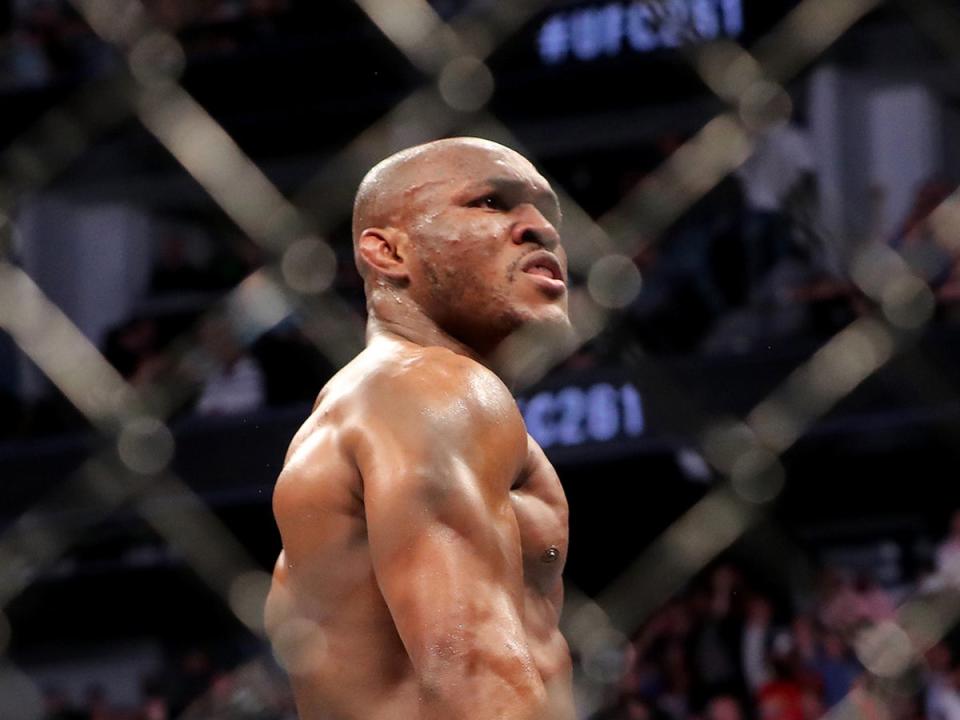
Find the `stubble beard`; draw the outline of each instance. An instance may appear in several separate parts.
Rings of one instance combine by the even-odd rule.
[[[443,330],[487,359],[494,370],[511,387],[521,387],[534,382],[576,348],[575,335],[566,312],[550,312],[548,317],[542,317],[532,311],[526,312],[511,298],[511,291],[519,276],[514,268],[508,268],[503,285],[495,288],[479,288],[475,276],[468,271],[459,272],[449,268],[428,267],[427,274],[430,283],[431,301],[437,312],[435,319]]]
[[[509,270],[501,287],[481,287],[477,281],[477,276],[468,269],[445,267],[439,267],[427,261],[424,265],[434,319],[449,334],[481,353],[489,352],[506,337],[519,330],[531,320],[511,302],[510,291],[514,278]]]

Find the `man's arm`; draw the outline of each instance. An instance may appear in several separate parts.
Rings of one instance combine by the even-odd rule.
[[[376,577],[420,682],[421,720],[545,720],[546,691],[528,647],[521,619],[523,600],[522,560],[518,526],[509,495],[511,482],[518,475],[526,456],[526,433],[512,397],[497,379],[476,364],[447,352],[429,350],[428,360],[376,384],[368,401],[360,403],[366,408],[356,452],[362,480],[371,556]]]

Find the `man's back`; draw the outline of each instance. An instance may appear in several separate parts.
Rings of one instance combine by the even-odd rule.
[[[540,450],[529,438],[507,388],[480,364],[443,348],[422,347],[397,339],[379,339],[326,385],[310,418],[294,438],[275,491],[274,508],[284,543],[267,609],[267,624],[278,653],[291,675],[302,720],[461,718],[573,719],[569,650],[558,629],[567,534],[567,507],[559,481]]]

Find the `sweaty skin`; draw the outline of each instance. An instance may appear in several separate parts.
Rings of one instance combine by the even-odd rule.
[[[423,145],[389,159],[370,172],[357,195],[354,229],[357,262],[366,282],[369,316],[367,348],[323,387],[312,413],[292,441],[274,496],[274,509],[283,543],[267,605],[266,623],[277,654],[290,674],[301,720],[574,720],[570,651],[559,629],[568,534],[566,499],[555,471],[530,435],[505,383],[510,368],[495,359],[500,342],[525,325],[566,328],[565,258],[556,229],[560,217],[555,196],[530,163],[511,150],[482,140],[460,138]]]

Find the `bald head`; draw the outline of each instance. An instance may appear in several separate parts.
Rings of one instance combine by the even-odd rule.
[[[457,169],[461,158],[475,151],[507,155],[529,164],[519,153],[501,144],[480,138],[466,137],[456,137],[437,140],[402,150],[380,162],[367,173],[360,185],[356,195],[353,211],[352,233],[355,250],[361,234],[368,228],[393,226],[402,220],[417,192],[425,186],[444,179],[447,174]],[[365,265],[358,260],[358,268],[362,275],[366,274]]]
[[[357,193],[353,218],[354,249],[357,266],[364,280],[369,316],[381,324],[430,326],[483,354],[495,347],[514,330],[528,324],[569,328],[566,306],[566,261],[558,230],[561,217],[559,200],[547,181],[525,157],[502,145],[477,138],[450,138],[408,148],[379,163],[364,178]]]

